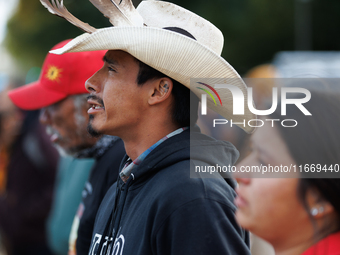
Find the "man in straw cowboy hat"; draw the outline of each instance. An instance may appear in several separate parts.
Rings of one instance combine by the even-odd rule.
[[[246,87],[236,72],[220,55],[223,44],[223,35],[214,25],[197,15],[176,5],[160,1],[143,1],[135,10],[130,0],[90,0],[115,26],[98,30],[78,20],[67,11],[61,2],[56,1],[40,0],[51,12],[65,18],[87,32],[52,53],[59,54],[70,52],[107,49],[103,67],[86,82],[86,87],[90,94],[88,102],[90,118],[88,129],[92,135],[108,134],[122,137],[127,154],[121,165],[120,177],[107,193],[98,211],[89,254],[249,254],[247,233],[238,226],[234,219],[235,208],[233,201],[235,194],[232,180],[227,182],[222,178],[202,178],[202,174],[189,171],[197,166],[230,165],[236,161],[238,153],[234,146],[227,142],[218,141],[201,133],[195,124],[198,116],[198,103],[202,90],[193,85],[190,92],[190,78],[198,77],[211,78],[232,78],[233,85],[245,93]],[[221,105],[215,105],[208,99],[208,106],[226,118],[232,118],[231,94],[221,89],[215,90],[221,97]],[[247,109],[243,119],[247,120],[253,116]],[[253,128],[244,126],[246,132],[252,132]]]

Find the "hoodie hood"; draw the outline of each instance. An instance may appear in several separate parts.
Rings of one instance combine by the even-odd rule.
[[[134,178],[134,183],[139,183],[161,170],[185,160],[190,160],[196,164],[202,164],[216,166],[216,164],[223,166],[233,165],[239,157],[239,153],[235,147],[229,142],[217,140],[201,133],[199,127],[196,125],[183,132],[168,139],[162,143],[148,155],[138,167],[132,171]],[[203,176],[194,176],[198,178]],[[213,177],[211,174],[209,177]]]

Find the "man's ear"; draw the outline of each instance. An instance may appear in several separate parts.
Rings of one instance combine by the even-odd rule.
[[[167,78],[160,78],[162,79],[157,79],[154,84],[152,93],[149,98],[147,102],[151,105],[155,105],[164,101],[171,95],[171,92],[173,88],[173,83],[171,79]]]

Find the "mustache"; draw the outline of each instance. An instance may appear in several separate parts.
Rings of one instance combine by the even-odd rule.
[[[104,107],[105,107],[104,104],[103,100],[97,96],[93,95],[89,95],[88,97],[87,95],[87,100],[91,99],[95,101],[99,104],[103,106]]]
[[[56,135],[60,141],[64,141],[65,139],[66,138],[62,137],[60,133],[52,127],[50,126],[46,126],[45,130],[47,135],[51,136]]]
[[[60,136],[60,133],[56,130],[50,126],[46,126],[45,131],[46,129],[46,133],[49,135],[51,135],[58,134],[56,135]]]

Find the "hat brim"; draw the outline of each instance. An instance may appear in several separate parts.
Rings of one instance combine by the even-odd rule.
[[[67,96],[63,93],[57,92],[49,90],[45,88],[41,85],[39,81],[37,81],[18,88],[14,90],[8,91],[8,95],[14,104],[18,107],[25,110],[36,110],[53,104],[65,98]]]
[[[200,43],[188,37],[175,32],[159,28],[151,27],[111,27],[98,30],[91,34],[84,34],[74,39],[63,47],[49,52],[59,54],[70,52],[92,51],[99,50],[122,50],[127,52],[141,61],[150,66],[176,80],[190,89],[190,78],[207,78],[228,79],[228,84],[238,87],[243,92],[244,98],[244,115],[233,115],[233,97],[231,93],[228,89],[215,89],[220,96],[224,106],[217,105],[208,97],[207,105],[211,109],[227,119],[231,119],[235,122],[243,122],[247,123],[249,119],[256,119],[255,115],[249,111],[247,104],[248,99],[247,88],[243,81],[239,75],[230,64],[212,50]],[[248,133],[252,133],[255,129],[254,127],[238,125]],[[191,90],[200,98],[203,91],[193,86]]]

